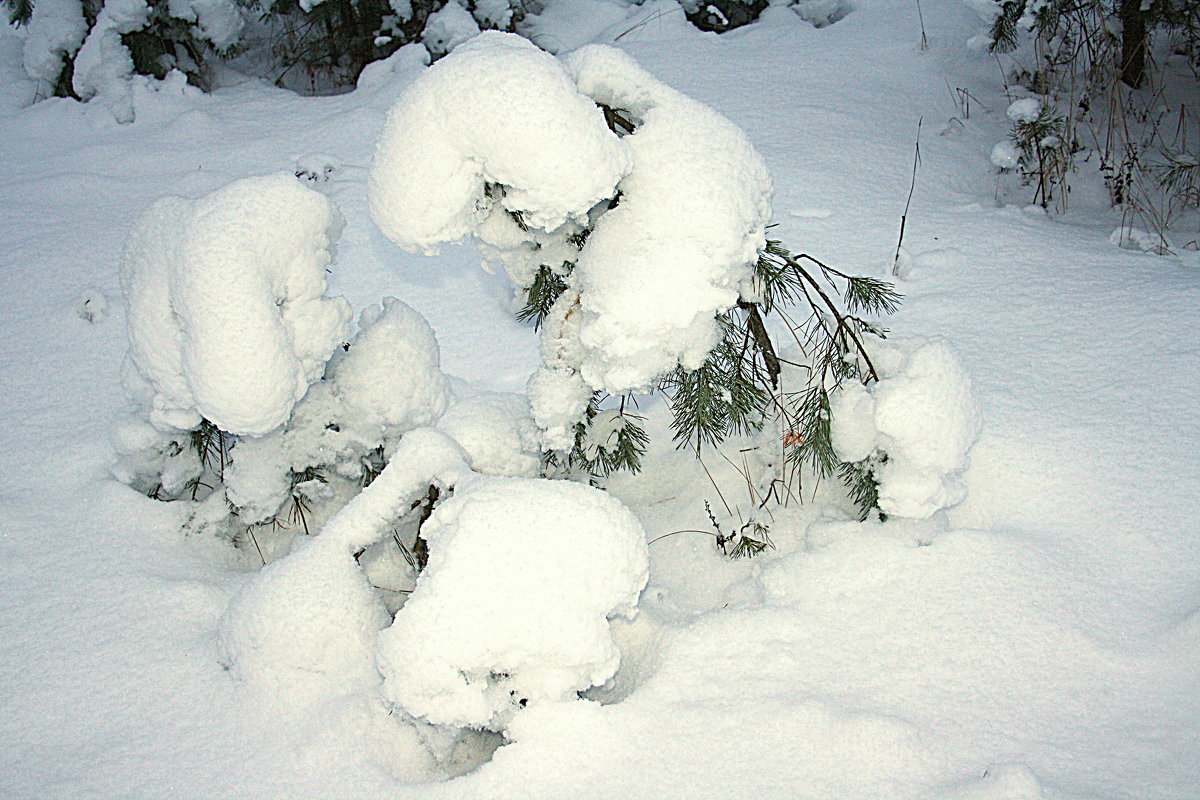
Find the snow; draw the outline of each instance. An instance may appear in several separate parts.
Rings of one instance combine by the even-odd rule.
[[[228,0],[183,0],[183,2],[171,4],[170,11],[172,16],[195,23],[195,28],[198,38],[208,41],[217,51],[225,51],[237,44],[245,27],[245,19],[242,11],[235,2]]]
[[[901,372],[873,387],[876,401],[875,419],[881,435],[881,447],[888,455],[888,462],[879,468],[879,506],[885,513],[911,518],[924,518],[941,509],[955,505],[967,495],[958,477],[967,464],[966,457],[980,429],[980,414],[971,395],[969,379],[952,351],[943,344],[935,343],[920,348],[911,354]]]
[[[646,535],[636,517],[611,495],[577,483],[496,477],[457,487],[454,496],[436,510],[422,531],[429,543],[429,562],[413,593],[380,640],[379,665],[385,677],[384,693],[401,708],[434,724],[501,728],[523,707],[574,700],[577,691],[601,685],[615,674],[620,656],[607,626],[609,616],[631,616],[647,579]]]
[[[574,365],[590,386],[616,394],[646,388],[677,364],[694,369],[701,364],[719,335],[713,314],[735,305],[739,284],[748,278],[770,218],[771,181],[760,156],[742,131],[718,113],[663,84],[618,49],[591,44],[566,59],[581,91],[597,102],[630,112],[642,124],[625,139],[634,164],[621,186],[621,203],[599,219],[581,254],[571,281],[579,293],[578,339],[584,349],[582,362]]]
[[[446,5],[428,17],[421,39],[435,58],[445,55],[481,32],[479,26],[469,11],[455,0],[450,0]]]
[[[64,54],[73,54],[83,42],[87,29],[80,0],[43,0],[34,6],[23,48],[23,65],[28,76],[36,81],[51,83],[57,80],[64,66]]]
[[[1021,157],[1021,150],[1012,142],[1007,140],[996,143],[990,152],[990,162],[997,168],[1001,170],[1009,170],[1014,168],[1019,165]]]
[[[360,320],[360,332],[351,343],[347,355],[336,364],[332,377],[349,415],[357,421],[405,430],[431,424],[439,418],[449,402],[450,392],[448,380],[440,370],[438,344],[428,323],[419,313],[395,298],[386,297],[381,305],[374,305],[363,311]]]
[[[573,217],[582,217],[598,201],[607,197],[628,166],[626,154],[604,124],[600,110],[577,92],[567,70],[556,60],[516,35],[487,31],[442,60],[412,84],[390,113],[377,147],[368,182],[372,217],[389,238],[408,250],[433,254],[444,243],[454,242],[473,232],[483,216],[485,182],[505,185],[504,209],[524,213],[529,224],[552,230]]]
[[[1194,336],[1200,299],[1194,224],[1171,231],[1172,252],[1161,256],[1110,243],[1137,239],[1114,209],[1077,201],[1066,217],[1028,209],[1033,188],[1001,191],[988,153],[1011,129],[1003,79],[992,56],[968,46],[988,25],[958,0],[922,1],[930,48],[922,52],[916,9],[908,0],[869,0],[835,24],[816,30],[787,9],[722,37],[691,30],[674,4],[647,2],[606,36],[658,79],[717,110],[744,130],[775,178],[776,238],[849,272],[887,276],[911,179],[916,120],[925,117],[921,164],[906,227],[901,311],[887,323],[901,352],[887,373],[938,409],[963,408],[946,389],[967,375],[982,426],[958,474],[966,498],[924,519],[854,522],[831,483],[805,487],[804,501],[772,512],[773,551],[732,562],[703,534],[681,532],[649,544],[649,577],[634,621],[607,623],[621,657],[616,676],[578,701],[533,703],[507,723],[503,739],[415,722],[384,698],[375,645],[385,620],[348,553],[365,540],[329,532],[371,531],[440,468],[459,484],[466,464],[529,464],[528,421],[464,404],[487,393],[519,393],[543,360],[537,336],[512,320],[509,280],[481,271],[475,250],[445,243],[436,259],[404,252],[373,226],[367,202],[367,164],[390,107],[423,69],[424,47],[405,48],[342,96],[301,98],[254,80],[202,94],[134,86],[135,121],[117,126],[107,109],[56,97],[31,105],[20,31],[1,30],[4,284],[0,312],[0,795],[15,800],[88,797],[319,798],[786,798],[1188,800],[1200,796],[1200,540],[1194,535],[1200,429]],[[189,513],[181,504],[153,501],[109,477],[116,449],[166,447],[178,433],[121,421],[130,409],[119,379],[130,309],[118,299],[121,244],[141,213],[164,194],[200,198],[246,176],[288,171],[303,153],[326,153],[340,165],[325,180],[302,184],[336,202],[347,220],[328,285],[358,312],[393,295],[429,320],[454,395],[435,432],[412,430],[393,442],[388,484],[346,507],[346,516],[264,570],[252,548],[181,530]],[[660,404],[643,406],[653,439],[643,472],[609,479],[608,491],[635,512],[648,538],[709,526],[702,501],[726,514],[704,470],[671,443]],[[743,478],[715,452],[704,461],[736,515],[750,509]],[[596,31],[609,5],[551,0],[565,31]],[[338,403],[331,381],[317,381],[299,405],[314,421]],[[109,298],[110,315],[91,324],[77,316],[77,297],[96,288]],[[945,466],[965,438],[926,431]],[[966,87],[980,101],[966,118],[945,87]],[[873,414],[859,418],[860,449],[881,442]],[[930,351],[917,369],[913,347],[946,342],[956,356]],[[506,454],[484,452],[490,413]],[[545,577],[521,565],[522,590]],[[897,430],[901,439],[920,430],[916,414]],[[312,647],[305,631],[346,649]]]
[[[437,422],[437,427],[455,440],[466,453],[471,468],[478,472],[491,475],[533,477],[540,467],[541,455],[539,432],[532,418],[528,398],[517,393],[459,390],[456,399]]]
[[[1006,116],[1015,123],[1031,123],[1037,119],[1042,112],[1043,102],[1039,97],[1025,97],[1013,101],[1006,110]]]
[[[443,435],[424,429],[406,436],[389,464],[376,480],[328,522],[320,536],[285,558],[270,565],[233,600],[221,623],[219,644],[222,664],[275,708],[283,710],[319,703],[344,695],[366,692],[379,682],[373,656],[377,634],[390,623],[388,612],[353,557],[387,532],[387,525],[434,481],[452,484],[467,470],[460,450]]]
[[[343,222],[340,213],[324,196],[306,188],[288,174],[243,179],[196,200],[168,196],[145,210],[129,235],[122,259],[121,282],[130,310],[128,321],[131,359],[141,376],[154,387],[149,419],[160,426],[191,429],[204,417],[231,434],[263,435],[282,425],[310,384],[322,376],[326,362],[345,336],[350,309],[343,299],[326,297],[326,272]]]

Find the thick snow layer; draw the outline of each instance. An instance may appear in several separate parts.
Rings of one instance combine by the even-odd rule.
[[[881,511],[898,517],[922,519],[962,501],[966,491],[958,477],[967,465],[967,454],[980,431],[980,412],[971,392],[971,383],[953,349],[941,341],[904,346],[879,342],[872,357],[881,379],[867,387],[855,381],[847,381],[830,397],[831,435],[835,451],[841,460],[857,462],[880,450],[887,458],[875,468]]]
[[[326,266],[332,261],[334,244],[343,224],[340,213],[325,196],[306,188],[289,174],[242,179],[196,201],[172,196],[158,201],[141,216],[130,233],[122,258],[121,281],[130,310],[127,319],[131,360],[154,389],[150,418],[155,424],[187,429],[204,417],[231,434],[262,435],[280,426],[311,383],[321,377],[326,361],[345,337],[350,307],[343,299],[326,297]]]
[[[233,602],[221,622],[220,647],[222,662],[238,678],[282,708],[293,708],[368,689],[379,681],[373,658],[376,636],[390,622],[386,609],[355,560],[355,554],[374,543],[431,483],[455,484],[467,471],[461,450],[442,434],[424,429],[407,435],[386,468],[364,491],[327,522],[320,535],[301,549],[265,568]]]
[[[532,418],[528,400],[525,396],[511,393],[463,391],[458,399],[452,403],[437,423],[437,428],[452,437],[466,451],[471,468],[478,472],[491,475],[533,477],[540,469],[541,455],[539,431]]]
[[[83,42],[87,29],[80,0],[41,0],[33,8],[23,49],[23,65],[28,76],[37,81],[52,83],[56,81],[63,69],[65,56],[73,55]],[[43,91],[53,87],[43,86]]]
[[[1010,103],[1006,111],[1006,116],[1015,123],[1026,124],[1034,122],[1041,114],[1043,106],[1042,99],[1035,97],[1024,97]]]
[[[628,158],[619,141],[608,130],[599,109],[576,91],[570,76],[557,60],[516,35],[485,32],[437,63],[411,85],[391,111],[377,145],[368,181],[372,217],[388,237],[407,250],[434,253],[443,244],[472,234],[490,206],[485,195],[485,183],[506,186],[503,208],[523,213],[528,224],[552,230],[573,217],[582,217],[598,201],[608,197],[628,168]]]
[[[360,332],[353,341],[345,357],[338,360],[332,378],[346,407],[348,420],[406,430],[434,423],[446,409],[450,394],[449,383],[439,367],[439,350],[435,336],[427,321],[415,310],[395,298],[387,297],[381,303],[364,310],[360,318]]]
[[[194,24],[194,29],[198,38],[208,41],[217,51],[226,51],[237,43],[245,26],[245,18],[242,10],[234,0],[173,0],[168,4],[171,16]]]
[[[1014,143],[1008,140],[1004,140],[995,144],[992,149],[990,155],[990,160],[993,165],[999,169],[1004,170],[1012,169],[1019,165],[1021,157],[1021,151]]]
[[[580,315],[578,337],[585,351],[582,363],[575,365],[591,386],[614,393],[644,389],[677,364],[698,368],[719,336],[714,315],[736,303],[739,283],[748,278],[771,215],[771,181],[762,160],[745,134],[722,115],[658,81],[621,50],[593,44],[570,55],[567,61],[581,92],[602,104],[625,110],[641,123],[635,132],[623,139],[633,157],[633,168],[620,185],[621,203],[600,219],[583,250],[571,281],[579,294]]]
[[[455,0],[450,0],[446,5],[429,16],[421,35],[421,39],[434,57],[443,56],[481,32],[474,16]]]
[[[429,544],[429,564],[418,580],[416,589],[380,642],[379,665],[385,676],[385,694],[406,711],[436,724],[503,727],[517,708],[574,698],[576,692],[605,683],[616,671],[620,657],[609,630],[608,617],[632,614],[648,576],[645,534],[635,516],[609,494],[575,483],[497,477],[474,482],[440,506],[422,529]]]
[[[449,381],[439,368],[438,345],[428,324],[419,313],[395,298],[384,298],[382,305],[375,304],[362,312],[359,332],[339,357],[331,360],[327,378],[315,384],[295,407],[285,427],[264,436],[237,441],[224,474],[225,493],[242,521],[249,524],[273,518],[291,495],[293,475],[316,469],[322,483],[337,475],[357,483],[363,479],[364,459],[376,459],[380,450],[390,451],[403,433],[438,421],[452,397]],[[333,492],[335,488],[327,486],[322,491]]]

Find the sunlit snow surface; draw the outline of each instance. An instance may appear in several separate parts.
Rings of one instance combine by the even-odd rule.
[[[923,522],[853,524],[817,502],[777,515],[773,550],[753,561],[725,562],[704,535],[678,534],[651,545],[650,581],[637,618],[614,629],[625,669],[593,701],[546,704],[517,715],[497,756],[472,774],[442,783],[438,732],[402,724],[386,706],[356,701],[278,713],[223,667],[216,636],[221,616],[250,577],[218,543],[180,539],[178,510],[139,496],[108,478],[110,430],[126,407],[118,372],[127,344],[118,278],[119,250],[134,220],[161,195],[199,197],[237,179],[291,169],[315,152],[337,159],[328,179],[312,186],[334,200],[348,221],[327,280],[358,311],[394,295],[426,317],[439,338],[442,370],[493,390],[520,391],[539,360],[535,335],[512,320],[508,282],[480,270],[474,249],[447,247],[434,258],[404,254],[373,227],[366,205],[366,170],[386,113],[423,61],[411,50],[372,71],[356,94],[307,100],[251,82],[202,97],[173,85],[131,88],[135,122],[118,126],[109,107],[53,99],[26,109],[21,50],[7,32],[0,39],[4,174],[0,368],[0,796],[8,798],[145,797],[566,798],[1196,798],[1200,789],[1200,545],[1193,504],[1200,491],[1196,321],[1200,304],[1200,259],[1193,250],[1162,258],[1119,248],[1107,239],[1120,217],[1082,200],[1064,221],[998,201],[991,151],[1010,126],[996,62],[965,45],[985,24],[960,2],[921,3],[931,49],[923,52],[912,3],[862,0],[839,22],[817,30],[785,8],[771,8],[760,24],[720,37],[698,33],[660,1],[621,21],[607,3],[597,14],[618,23],[604,34],[665,83],[712,107],[743,128],[773,174],[776,237],[849,271],[890,272],[920,117],[922,158],[900,266],[904,308],[890,323],[898,337],[949,342],[970,379],[982,426],[962,479],[964,502]],[[701,500],[719,502],[689,457],[661,440],[643,475],[612,483],[652,536],[707,525]],[[732,504],[747,504],[734,471],[714,457],[708,463]],[[76,313],[81,293],[110,298],[110,314],[88,321]],[[965,120],[951,90],[959,85],[983,101]]]

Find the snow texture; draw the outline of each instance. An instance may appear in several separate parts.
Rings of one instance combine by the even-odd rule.
[[[394,298],[385,298],[382,305],[370,306],[360,316],[360,329],[346,352],[331,360],[327,378],[312,386],[293,411],[284,429],[236,443],[224,474],[225,492],[244,524],[257,523],[274,517],[291,495],[293,475],[316,469],[327,484],[336,475],[357,483],[363,478],[364,459],[371,459],[380,447],[388,452],[405,432],[436,422],[453,397],[448,380],[439,367],[438,345],[429,325],[419,313]],[[334,492],[333,486],[322,485],[322,492]]]
[[[446,5],[429,16],[421,36],[421,40],[435,58],[443,56],[480,33],[480,29],[474,16],[455,0],[450,0]]]
[[[351,344],[346,356],[338,361],[332,376],[350,419],[396,429],[406,430],[434,423],[446,409],[450,395],[449,383],[440,369],[438,343],[428,323],[418,312],[395,298],[387,297],[381,303],[364,310],[360,318],[360,332]]]
[[[237,3],[230,0],[172,0],[169,4],[169,12],[171,16],[194,24],[193,30],[198,38],[207,41],[218,51],[226,51],[239,41],[246,24],[244,13]]]
[[[1036,97],[1025,97],[1014,101],[1007,107],[1006,116],[1015,123],[1026,124],[1034,122],[1041,114],[1043,107],[1043,101]]]
[[[693,370],[701,364],[720,336],[714,316],[737,303],[739,285],[748,279],[770,217],[771,183],[763,162],[743,132],[716,112],[661,83],[619,50],[593,45],[569,55],[564,66],[516,36],[483,34],[417,80],[390,114],[370,176],[372,214],[386,234],[407,249],[430,252],[439,244],[477,233],[485,256],[502,262],[517,285],[528,286],[539,263],[553,268],[577,259],[567,292],[548,317],[542,343],[546,365],[529,383],[533,412],[551,447],[567,446],[590,389],[618,394],[647,389],[678,363]],[[567,243],[589,208],[620,191],[620,204],[593,214],[594,227],[581,252]],[[621,140],[606,128],[596,104],[628,112],[638,129]],[[503,189],[486,195],[485,183],[502,185]]]
[[[540,469],[541,453],[539,432],[531,416],[528,399],[523,395],[495,392],[478,392],[467,394],[461,397],[448,408],[437,424],[438,429],[452,437],[465,450],[471,469],[489,475],[533,477]]]
[[[30,78],[52,84],[57,80],[64,66],[64,58],[73,55],[79,49],[87,32],[87,27],[80,0],[40,0],[34,5],[23,49],[23,63],[25,71]],[[45,92],[49,87],[41,87]]]
[[[223,663],[253,690],[284,708],[367,690],[378,684],[379,676],[374,664],[375,639],[390,621],[385,606],[355,561],[355,554],[374,543],[431,483],[454,484],[468,472],[461,450],[443,434],[422,429],[406,436],[388,465],[372,484],[329,520],[320,535],[290,555],[269,565],[234,599],[221,622],[219,646]]]
[[[604,683],[615,674],[620,659],[607,622],[614,615],[631,616],[648,575],[645,534],[635,516],[611,495],[580,484],[513,478],[479,479],[439,506],[422,530],[429,544],[429,564],[418,580],[415,591],[380,640],[379,665],[385,677],[385,694],[409,713],[437,724],[503,728],[514,711],[525,706],[574,699],[576,692]]]
[[[1021,158],[1021,151],[1013,142],[1006,140],[997,143],[992,149],[990,155],[990,162],[997,168],[1001,170],[1009,170],[1018,166]]]
[[[1200,546],[1194,511],[1200,491],[1200,371],[1188,368],[1200,319],[1200,257],[1195,216],[1177,221],[1170,255],[1147,255],[1109,242],[1116,221],[1098,173],[1086,197],[1077,184],[1068,220],[1027,207],[1033,186],[998,195],[987,153],[1009,130],[1005,81],[992,56],[963,44],[989,27],[958,0],[922,0],[930,50],[921,52],[912,0],[871,0],[825,31],[806,25],[786,6],[729,35],[702,34],[688,24],[675,1],[552,0],[542,15],[575,44],[623,13],[638,13],[605,34],[662,80],[720,109],[745,128],[771,169],[782,214],[771,234],[848,270],[882,274],[895,245],[898,206],[909,189],[917,117],[950,114],[946,86],[967,87],[979,102],[953,135],[921,138],[923,164],[905,237],[904,306],[890,323],[894,336],[943,337],[958,352],[986,421],[960,479],[970,489],[964,502],[924,520],[850,521],[837,481],[805,486],[803,501],[774,511],[771,551],[729,562],[704,534],[678,534],[650,544],[650,579],[634,622],[611,624],[623,661],[611,688],[587,693],[594,702],[544,703],[515,715],[494,758],[453,729],[418,725],[384,699],[375,653],[378,606],[355,600],[353,568],[310,567],[342,588],[315,581],[310,607],[303,568],[255,609],[238,602],[220,633],[230,599],[259,592],[255,547],[179,531],[192,503],[160,503],[109,479],[109,433],[128,408],[117,381],[128,343],[117,272],[122,241],[136,215],[163,194],[204,195],[235,177],[292,168],[296,154],[326,152],[345,165],[319,186],[337,201],[348,221],[331,284],[359,309],[390,293],[423,312],[438,335],[442,368],[488,389],[519,392],[541,359],[534,336],[512,321],[507,288],[463,248],[446,248],[436,262],[399,251],[372,227],[362,178],[382,120],[429,54],[417,43],[363,75],[362,92],[303,98],[256,80],[203,95],[173,87],[138,95],[138,122],[118,127],[104,109],[56,97],[39,103],[23,65],[24,30],[0,27],[0,150],[4,157],[0,371],[0,795],[7,800],[188,796],[213,800],[308,798],[688,800],[1196,800],[1200,793]],[[674,450],[660,404],[642,406],[653,438],[641,474],[610,477],[608,490],[636,512],[650,536],[709,525],[702,502],[725,511],[693,454]],[[118,431],[121,449],[142,449],[173,486],[196,468],[183,431],[160,431],[143,420]],[[705,461],[735,511],[748,509],[742,476],[715,453]],[[74,297],[93,285],[110,297],[110,320],[91,326],[75,316]],[[330,672],[344,630],[363,693]],[[317,382],[292,417],[339,405],[331,383]],[[270,667],[246,635],[261,623],[262,647],[292,659],[297,668]],[[288,627],[293,619],[335,637],[328,651]],[[884,379],[901,374],[904,360],[880,361]],[[249,702],[274,684],[280,704]],[[237,652],[218,661],[219,635]]]
[[[579,339],[585,354],[577,367],[588,385],[614,393],[646,389],[678,363],[691,370],[699,366],[719,337],[714,315],[736,304],[739,284],[749,277],[771,215],[771,182],[764,163],[744,133],[719,113],[658,81],[626,54],[614,48],[592,45],[571,54],[566,60],[581,91],[596,102],[629,112],[641,125],[624,140],[634,161],[631,173],[621,182],[621,203],[599,219],[580,256],[571,284],[579,293]]]
[[[552,230],[572,218],[583,217],[594,204],[607,197],[628,168],[628,159],[618,140],[608,130],[599,109],[576,91],[570,76],[557,60],[516,35],[485,32],[437,63],[411,85],[390,112],[377,146],[368,181],[371,215],[388,238],[410,251],[434,254],[440,245],[469,236],[491,209],[484,184],[502,184],[506,189],[502,207],[523,214],[528,224]]]
[[[967,465],[967,455],[980,430],[980,412],[972,396],[970,381],[953,351],[946,343],[935,341],[904,348],[890,343],[877,344],[873,359],[882,379],[868,386],[847,380],[831,399],[831,436],[836,454],[843,461],[858,462],[878,450],[886,454],[887,460],[875,467],[880,509],[889,515],[920,520],[962,501],[967,491],[958,477]]]
[[[204,417],[229,434],[263,435],[282,425],[311,383],[320,378],[331,353],[345,338],[350,309],[343,299],[326,297],[326,273],[343,221],[337,209],[322,195],[303,186],[292,175],[278,174],[237,181],[196,201],[174,196],[161,199],[140,216],[129,235],[122,257],[121,280],[129,310],[127,321],[131,361],[154,390],[148,411],[150,420],[161,427],[191,429]]]
[[[513,9],[508,0],[475,0],[473,7],[473,15],[481,26],[488,29],[504,30],[509,28],[513,15]]]

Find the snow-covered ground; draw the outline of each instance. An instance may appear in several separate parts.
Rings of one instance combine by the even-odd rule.
[[[652,543],[649,583],[634,621],[613,623],[623,662],[614,684],[585,701],[529,707],[508,726],[509,742],[474,772],[446,781],[444,773],[473,767],[470,741],[448,758],[435,731],[415,729],[377,703],[282,713],[221,666],[217,627],[232,598],[252,578],[220,543],[180,534],[181,512],[113,481],[111,433],[127,407],[118,372],[128,345],[117,265],[132,222],[161,195],[202,196],[236,179],[308,166],[329,178],[309,184],[333,199],[347,219],[328,284],[357,311],[392,295],[427,317],[440,342],[442,370],[492,390],[521,391],[539,361],[536,336],[513,319],[508,281],[482,270],[474,248],[455,245],[430,258],[403,253],[374,226],[367,208],[367,168],[388,108],[423,67],[409,52],[375,66],[352,94],[306,99],[250,81],[203,96],[175,85],[137,89],[133,124],[117,124],[108,108],[54,99],[24,108],[19,46],[10,34],[0,34],[3,289],[0,311],[0,798],[666,798],[1177,798],[1200,797],[1200,536],[1193,506],[1200,495],[1200,252],[1144,256],[1109,243],[1120,216],[1083,197],[1067,217],[1048,216],[998,183],[989,155],[1009,126],[997,60],[966,43],[986,25],[958,0],[929,0],[921,5],[930,48],[922,51],[916,6],[906,0],[858,0],[840,22],[817,29],[787,8],[771,7],[759,23],[718,37],[690,27],[675,4],[556,0],[534,37],[550,50],[612,40],[658,79],[715,108],[743,128],[773,173],[775,237],[848,271],[884,276],[890,270],[920,122],[920,161],[898,282],[906,302],[889,324],[897,341],[947,341],[970,374],[983,425],[964,475],[966,500],[925,523],[849,523],[818,502],[780,512],[771,533],[777,548],[747,562],[720,558],[708,537],[680,534]],[[614,477],[610,489],[633,509],[650,536],[704,525],[704,473],[660,435],[641,475]],[[967,117],[954,89],[977,98]]]

